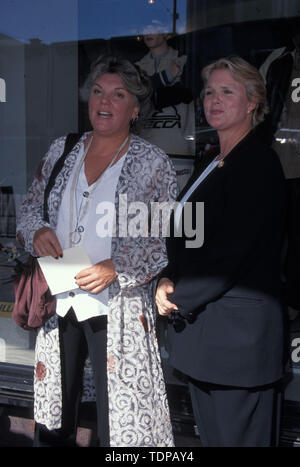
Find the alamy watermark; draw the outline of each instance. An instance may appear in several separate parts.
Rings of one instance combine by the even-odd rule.
[[[170,236],[172,227],[172,234],[176,237],[185,237],[185,244],[187,248],[198,248],[202,246],[204,242],[204,202],[191,203],[186,201],[182,207],[181,202],[151,202],[150,206],[142,202],[137,201],[128,203],[126,194],[119,194],[119,200],[118,213],[114,203],[110,202],[101,202],[97,205],[96,214],[100,216],[96,224],[96,232],[99,237],[115,236],[120,237],[125,237],[129,236],[133,238],[144,237],[156,238],[161,237],[165,238]],[[177,221],[171,225],[170,220],[172,212]]]
[[[2,78],[0,78],[0,102],[6,102],[6,83],[4,79]]]
[[[300,78],[294,78],[292,82],[292,87],[296,87],[295,88],[292,92],[292,96],[291,96],[294,103],[296,103],[300,102]]]

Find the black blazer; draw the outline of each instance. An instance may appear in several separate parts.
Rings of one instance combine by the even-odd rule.
[[[168,326],[170,364],[180,371],[198,380],[219,384],[248,387],[271,383],[280,378],[283,370],[283,315],[280,297],[280,261],[282,238],[285,225],[285,190],[283,173],[276,152],[260,141],[252,131],[226,156],[223,167],[216,167],[189,197],[188,202],[204,201],[204,242],[201,248],[186,248],[184,231],[181,237],[170,236],[167,240],[169,263],[161,275],[175,281],[175,292],[169,298],[178,306],[180,314],[185,317]],[[198,174],[194,174],[184,191],[186,191]]]

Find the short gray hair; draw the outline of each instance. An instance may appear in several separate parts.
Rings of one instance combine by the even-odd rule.
[[[92,63],[89,75],[80,90],[80,96],[83,101],[88,101],[91,89],[95,81],[102,75],[107,73],[119,75],[123,83],[126,90],[136,98],[137,103],[140,107],[139,117],[143,118],[144,114],[148,113],[150,106],[152,94],[152,89],[151,82],[146,73],[137,66],[129,61],[129,60],[113,56],[100,56]]]
[[[214,70],[223,69],[227,69],[234,79],[238,81],[245,86],[247,96],[250,101],[257,103],[252,115],[252,126],[254,127],[264,120],[265,113],[268,113],[268,109],[265,84],[261,75],[257,69],[245,60],[239,57],[233,56],[231,57],[221,58],[206,66],[202,71],[202,76],[204,83],[204,88],[206,87],[208,79]]]

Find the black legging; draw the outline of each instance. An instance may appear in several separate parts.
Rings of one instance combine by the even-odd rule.
[[[61,356],[62,390],[62,428],[54,430],[48,430],[44,425],[36,424],[34,446],[75,446],[76,442],[77,421],[79,405],[82,391],[82,387],[84,364],[88,354],[89,355],[94,373],[94,379],[96,391],[97,413],[97,433],[100,446],[109,446],[109,431],[108,412],[106,351],[107,343],[107,317],[103,316],[92,318],[82,322],[78,322],[72,308],[64,318],[58,318]]]

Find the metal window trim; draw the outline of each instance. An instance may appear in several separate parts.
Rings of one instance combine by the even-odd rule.
[[[27,407],[33,405],[33,366],[16,364],[0,362],[0,404],[7,405],[13,405]]]

